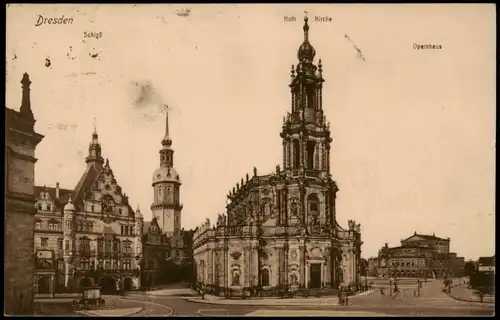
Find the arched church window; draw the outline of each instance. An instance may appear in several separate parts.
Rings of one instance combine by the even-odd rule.
[[[308,198],[308,204],[309,214],[317,215],[319,210],[319,200],[316,194],[310,194]]]
[[[270,273],[268,269],[263,269],[261,272],[261,282],[262,286],[269,286],[270,284]]]
[[[162,192],[162,188],[160,188],[162,187],[158,188],[158,199],[161,200]]]
[[[310,169],[314,169],[315,151],[315,145],[316,145],[314,141],[309,141],[307,144],[307,168]]]
[[[307,96],[306,94],[307,102],[306,107],[309,108],[314,108],[314,89],[310,87],[308,87],[307,90]]]
[[[294,140],[293,143],[293,167],[294,169],[298,169],[300,165],[300,153],[299,142],[298,140]]]

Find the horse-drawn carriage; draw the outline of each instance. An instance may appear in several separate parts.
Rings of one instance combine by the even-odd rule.
[[[101,287],[95,285],[91,286],[83,287],[82,292],[82,299],[78,300],[73,300],[72,302],[73,306],[77,309],[81,308],[88,309],[93,308],[97,308],[102,305],[105,305],[105,300],[101,298]]]

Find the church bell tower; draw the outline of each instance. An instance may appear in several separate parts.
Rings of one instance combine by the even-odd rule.
[[[314,65],[315,50],[309,41],[309,30],[308,19],[306,16],[303,28],[304,36],[303,42],[297,52],[298,64],[292,65],[290,86],[291,92],[291,111],[284,117],[282,131],[280,135],[283,140],[283,168],[294,176],[305,176],[322,179],[330,176],[330,144],[332,140],[330,135],[329,126],[324,115],[322,102],[323,74],[321,59],[318,60],[318,64]]]
[[[154,172],[152,182],[154,193],[154,200],[151,207],[153,217],[156,217],[159,225],[163,232],[170,236],[181,230],[181,216],[182,206],[180,203],[180,189],[181,183],[179,175],[173,167],[174,159],[174,150],[171,148],[172,140],[169,135],[169,126],[168,111],[166,111],[166,120],[165,135],[161,142],[162,146],[159,152],[160,158],[160,167]]]

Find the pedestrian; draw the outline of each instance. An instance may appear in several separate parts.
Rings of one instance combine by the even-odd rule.
[[[119,296],[121,294],[120,290],[120,286],[119,279],[116,283],[116,291]]]

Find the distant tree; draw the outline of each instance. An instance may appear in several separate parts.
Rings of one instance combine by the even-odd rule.
[[[470,277],[472,277],[476,270],[476,269],[475,265],[473,261],[467,261],[464,266],[464,272],[465,276]]]

